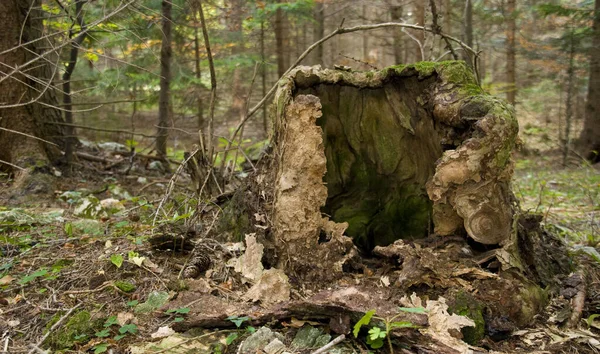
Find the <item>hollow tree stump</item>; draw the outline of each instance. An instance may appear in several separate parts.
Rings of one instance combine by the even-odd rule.
[[[503,102],[485,94],[477,84],[473,75],[463,62],[424,63],[406,66],[396,66],[373,72],[354,72],[306,67],[297,68],[280,81],[275,100],[274,135],[274,188],[273,225],[276,247],[281,262],[299,267],[320,268],[314,260],[324,256],[341,271],[341,264],[353,256],[348,236],[363,250],[369,251],[375,246],[392,244],[395,240],[423,238],[433,233],[440,235],[465,234],[477,242],[488,245],[504,245],[511,239],[514,210],[513,197],[509,187],[512,170],[510,155],[515,144],[518,128],[513,109]]]

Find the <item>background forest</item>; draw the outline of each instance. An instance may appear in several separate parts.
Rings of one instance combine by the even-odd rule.
[[[155,138],[136,134],[155,135],[157,125],[166,126],[168,156],[181,158],[183,150],[189,150],[199,128],[206,130],[211,88],[209,68],[198,11],[199,1],[135,1],[113,16],[103,19],[125,3],[118,1],[81,1],[79,14],[73,4],[50,1],[42,2],[46,33],[64,31],[53,38],[57,44],[79,33],[78,21],[89,29],[79,45],[77,64],[68,77],[60,65],[52,83],[58,87],[69,79],[73,106],[73,121],[80,125],[133,131],[138,152],[156,151]],[[588,80],[593,1],[497,1],[491,0],[465,1],[435,0],[437,22],[443,32],[460,39],[479,53],[477,69],[483,88],[490,93],[506,99],[516,107],[526,150],[537,151],[562,148],[578,137],[583,125]],[[236,1],[203,3],[216,75],[217,93],[214,122],[216,135],[229,136],[229,130],[243,118],[246,105],[253,107],[307,47],[334,30],[343,22],[345,26],[391,22],[432,25],[433,15],[429,1]],[[412,63],[422,60],[452,60],[452,55],[443,40],[423,31],[387,28],[336,36],[308,55],[300,64],[329,66],[344,65],[356,70],[381,69],[391,65]],[[244,135],[255,144],[267,138],[268,125],[265,104],[246,126]],[[99,132],[82,129],[77,132],[86,139],[125,142],[132,139],[126,134]],[[473,59],[458,46],[456,55],[470,63]],[[64,47],[56,61],[67,62],[70,51]],[[161,69],[169,72],[162,87],[163,97],[161,93]],[[166,108],[160,106],[161,97],[168,103]],[[166,60],[162,69],[161,54]]]
[[[462,331],[459,347],[523,353],[546,346],[552,352],[598,352],[600,323],[600,272],[581,275],[587,264],[600,264],[600,172],[600,0],[0,0],[0,291],[0,352],[43,352],[42,348],[70,352],[116,352],[135,342],[142,354],[195,350],[218,353],[232,352],[260,326],[271,323],[276,313],[259,313],[256,297],[277,297],[278,283],[265,285],[260,295],[249,295],[257,281],[252,269],[283,270],[282,245],[263,251],[261,243],[278,232],[270,212],[277,209],[271,176],[279,170],[277,150],[284,129],[272,120],[281,102],[273,104],[274,90],[296,84],[282,79],[295,65],[319,66],[347,73],[366,72],[364,78],[391,66],[399,78],[404,69],[414,70],[397,82],[434,82],[446,67],[466,67],[475,74],[461,83],[445,82],[458,92],[487,98],[504,111],[490,124],[511,120],[513,107],[520,127],[512,164],[507,161],[515,139],[507,137],[491,155],[497,165],[488,171],[507,211],[507,235],[534,239],[545,247],[524,242],[513,248],[507,240],[478,244],[459,232],[451,237],[435,239],[429,198],[421,211],[428,236],[405,256],[420,263],[423,281],[401,288],[388,275],[397,273],[398,249],[377,254],[372,243],[356,251],[365,262],[351,272],[339,266],[347,284],[361,283],[368,291],[389,291],[389,297],[372,307],[383,309],[402,291],[444,289],[438,294],[462,296],[447,289],[468,289],[464,309],[452,302],[450,312],[473,318],[473,332]],[[389,345],[389,352],[400,349],[429,324],[419,298],[390,317],[347,304],[340,342],[351,352]],[[333,266],[316,283],[306,285],[292,276],[282,301],[302,300],[310,318],[323,322],[298,321],[294,312],[277,324],[289,345],[303,327],[327,338],[302,349],[307,352],[333,339],[322,332],[328,302],[315,304],[309,297],[332,284],[325,280]],[[493,252],[516,251],[533,254],[517,276],[501,274],[502,260]],[[541,275],[570,289],[572,301],[563,292],[548,301],[549,285],[525,273],[543,264],[553,270]],[[442,338],[421,336],[413,342],[415,353],[438,340],[450,348],[457,338],[444,329]],[[462,139],[475,131],[477,115],[448,130]],[[528,317],[522,323],[506,325],[503,312],[531,305],[532,311],[518,310],[515,318]],[[318,247],[336,239],[334,230],[319,224]],[[431,144],[447,157],[465,141]],[[453,242],[462,242],[457,262],[448,255]],[[466,260],[458,275],[441,273]],[[325,203],[311,201],[320,221]],[[210,328],[194,334],[177,334],[195,326]],[[503,303],[492,317],[482,309]],[[566,263],[576,270],[555,277]],[[231,265],[253,251],[260,255]],[[314,190],[327,192],[323,178]],[[492,288],[505,280],[513,288]],[[391,230],[409,225],[409,219],[402,225],[384,225]],[[491,295],[473,286],[480,281]],[[417,191],[427,197],[426,187],[424,182]],[[436,167],[429,166],[425,178],[431,177]],[[510,136],[511,126],[507,122],[503,136]],[[348,340],[353,325],[355,340]],[[393,194],[381,187],[381,195]]]

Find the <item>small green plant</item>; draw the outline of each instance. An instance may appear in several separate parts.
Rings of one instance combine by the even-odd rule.
[[[183,308],[171,309],[166,311],[166,314],[181,315],[185,315],[189,313],[190,309],[187,307],[181,307]],[[181,322],[185,319],[183,317],[179,316],[178,316],[174,318],[174,322]]]
[[[118,268],[120,268],[122,266],[123,262],[124,259],[122,255],[118,254],[112,254],[110,258],[112,264],[113,264]]]
[[[46,268],[42,268],[30,274],[23,277],[19,282],[22,285],[26,284],[40,277],[44,276],[48,274],[48,270]]]
[[[371,324],[371,320],[375,319],[383,322],[385,329],[377,325],[372,325],[368,332],[366,340],[367,344],[373,349],[378,349],[384,346],[384,339],[386,339],[389,347],[390,353],[394,354],[390,333],[393,329],[402,328],[415,328],[419,327],[408,321],[396,321],[396,319],[404,313],[425,313],[427,310],[421,307],[410,308],[398,307],[399,313],[389,319],[388,317],[384,318],[375,316],[375,310],[368,311],[355,325],[353,329],[353,334],[356,339],[361,331],[362,326],[367,326]]]
[[[241,327],[243,323],[247,321],[250,322],[250,318],[247,316],[240,317],[238,316],[230,316],[226,318],[226,319],[235,324],[238,329],[238,331],[231,333],[226,339],[226,345],[230,345],[244,332],[253,333],[257,330],[252,326],[246,326],[242,331]]]

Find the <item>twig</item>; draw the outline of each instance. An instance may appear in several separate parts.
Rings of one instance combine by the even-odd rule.
[[[317,350],[311,353],[312,354],[319,354],[324,353],[331,348],[337,344],[345,340],[345,335],[343,334],[334,339],[330,342]]]
[[[6,128],[0,127],[0,131],[1,130],[12,133],[25,136],[33,139],[38,140],[51,145],[58,146],[58,145],[54,143],[47,140],[42,139],[38,137],[28,134],[18,131]],[[0,116],[0,120],[2,119]]]
[[[12,167],[22,171],[23,171],[27,170],[24,168],[11,163],[3,160],[0,160],[0,164],[5,164]]]
[[[575,328],[578,324],[581,319],[582,313],[585,305],[585,301],[587,289],[587,280],[586,275],[581,269],[575,273],[575,276],[578,276],[580,281],[576,287],[577,292],[575,296],[571,299],[571,304],[572,310],[571,315],[567,323],[567,328]]]
[[[83,303],[78,303],[77,305],[73,307],[55,323],[37,343],[33,345],[33,347],[28,353],[28,354],[32,354],[33,353],[38,349],[54,330],[56,330],[70,315],[75,309],[79,308],[82,304]]]
[[[100,128],[94,127],[75,124],[72,124],[60,122],[44,122],[44,124],[57,125],[66,126],[70,126],[86,130],[109,132],[128,134],[132,135],[141,136],[148,138],[156,138],[156,136],[139,133],[137,133],[125,130],[113,129]]]

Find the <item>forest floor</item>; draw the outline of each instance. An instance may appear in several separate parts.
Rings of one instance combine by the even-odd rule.
[[[248,317],[223,317],[219,328],[192,329],[181,335],[172,331],[193,316],[194,294],[211,294],[226,300],[207,306],[215,311],[227,312],[227,300],[240,298],[239,282],[232,269],[223,267],[224,276],[184,280],[182,274],[192,255],[174,249],[159,251],[148,241],[160,232],[174,239],[200,230],[190,230],[190,217],[195,205],[186,176],[180,178],[170,199],[161,209],[157,209],[171,180],[169,175],[150,170],[134,169],[127,175],[104,169],[101,163],[82,162],[83,166],[68,177],[59,177],[55,197],[41,200],[37,196],[9,194],[10,180],[0,180],[0,352],[13,353],[41,352],[47,348],[67,352],[162,353],[209,352],[234,352],[243,338],[256,331]],[[600,241],[600,173],[597,167],[571,162],[567,169],[561,166],[559,154],[517,158],[513,189],[523,209],[542,213],[547,226],[558,232],[571,247],[585,247],[593,254]],[[588,323],[578,332],[520,331],[519,341],[507,346],[488,344],[488,348],[505,348],[507,352],[528,352],[546,345],[546,352],[597,352],[600,343],[596,338],[597,325],[588,313]],[[315,336],[307,347],[296,346],[298,352],[308,352],[332,339],[321,330],[320,324],[295,319],[270,324],[285,334],[281,342],[298,344],[300,328],[308,326]],[[341,352],[368,352],[365,342],[348,337],[338,347]],[[227,245],[235,253],[235,243]]]

